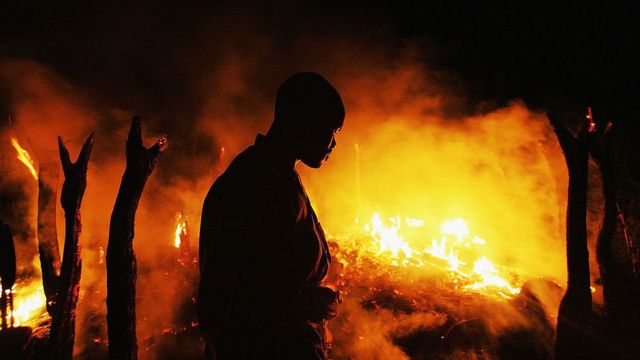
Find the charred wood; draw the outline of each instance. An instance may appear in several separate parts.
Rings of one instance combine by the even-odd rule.
[[[587,244],[586,217],[589,145],[589,127],[584,127],[576,137],[553,115],[549,113],[549,118],[556,134],[565,157],[569,175],[566,233],[566,243],[568,278],[568,285],[559,308],[556,337],[556,359],[586,359],[591,357],[587,338],[590,331],[592,312],[592,300],[590,288],[589,254]]]
[[[632,274],[636,276],[637,262],[633,241],[630,237],[625,222],[625,217],[617,198],[618,190],[616,183],[615,160],[612,149],[613,145],[612,134],[616,132],[610,122],[599,122],[591,153],[598,165],[602,181],[602,187],[604,198],[604,218],[598,237],[598,241],[596,249],[605,304],[611,336],[616,339],[617,346],[625,349],[627,358],[633,358],[640,346],[640,330],[637,325],[640,317],[637,307],[637,300],[640,293],[637,282],[629,281],[629,275],[625,274],[624,267],[616,257],[614,253],[614,240],[617,235],[623,238],[629,258]]]
[[[81,248],[79,244],[79,238],[81,231],[81,219],[80,210],[83,197],[86,187],[86,178],[89,160],[93,144],[94,135],[92,133],[84,144],[76,162],[72,163],[67,149],[62,139],[58,138],[60,157],[65,178],[62,189],[61,198],[61,204],[65,214],[65,236],[64,251],[59,282],[59,287],[53,311],[49,343],[52,359],[72,359],[73,349],[75,334],[75,327],[76,309],[79,293],[79,286],[81,274]]]
[[[16,280],[16,258],[15,249],[11,232],[9,227],[0,220],[0,267],[1,289],[0,309],[2,317],[2,330],[14,325],[13,324],[13,298],[11,290]],[[7,319],[11,313],[11,320]]]
[[[605,125],[599,124],[591,151],[592,156],[598,165],[602,181],[602,187],[604,199],[604,216],[602,226],[599,233],[597,246],[596,250],[604,296],[605,304],[610,316],[616,317],[619,303],[616,299],[620,297],[618,282],[620,278],[617,268],[615,258],[613,252],[613,240],[616,232],[618,212],[618,207],[616,197],[616,189],[614,180],[613,163],[610,154],[611,139],[609,131],[610,124]]]
[[[151,148],[145,148],[142,141],[140,119],[136,116],[132,122],[126,145],[126,166],[110,220],[109,237],[107,252],[107,314],[109,345],[109,358],[118,360],[131,359],[137,359],[137,347],[135,305],[137,266],[133,247],[135,216],[140,198],[147,180],[154,168],[159,155],[167,146],[167,137],[161,137]]]
[[[59,248],[57,237],[56,214],[56,192],[58,177],[58,167],[51,164],[45,164],[41,162],[39,169],[38,186],[39,190],[38,197],[38,212],[37,216],[38,236],[38,246],[44,292],[47,300],[47,310],[53,316],[53,305],[56,299],[59,284],[60,266],[61,266]]]

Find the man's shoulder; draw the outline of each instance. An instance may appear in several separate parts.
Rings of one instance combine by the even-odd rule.
[[[213,191],[233,191],[233,189],[240,189],[244,191],[248,190],[247,187],[255,187],[261,184],[269,182],[271,177],[268,164],[256,148],[252,145],[247,148],[235,157],[224,172],[217,178],[212,187]]]
[[[260,162],[261,164],[259,153],[254,145],[251,145],[236,156],[229,165],[225,173],[235,173],[253,168],[260,166]]]
[[[256,148],[252,145],[237,155],[220,177],[225,182],[238,182],[242,183],[247,181],[252,182],[258,177],[264,176],[266,165]]]

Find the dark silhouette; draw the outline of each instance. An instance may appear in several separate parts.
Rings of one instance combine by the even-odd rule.
[[[590,154],[598,166],[602,184],[602,192],[604,199],[604,215],[598,238],[596,251],[602,285],[606,315],[604,327],[609,346],[615,349],[617,358],[622,358],[632,359],[637,357],[639,343],[638,314],[637,308],[638,290],[637,282],[629,281],[629,275],[625,275],[624,270],[625,265],[616,259],[614,242],[617,234],[623,239],[629,256],[631,275],[635,277],[637,270],[637,259],[634,255],[632,240],[627,228],[625,213],[618,200],[619,189],[617,184],[618,176],[616,166],[619,162],[615,156],[616,145],[615,138],[619,139],[622,128],[602,119],[594,122],[595,128]]]
[[[0,316],[2,317],[0,328],[0,352],[2,359],[21,359],[26,358],[23,354],[23,350],[25,346],[29,341],[32,334],[31,328],[22,326],[14,327],[15,321],[13,314],[14,309],[13,302],[13,291],[11,290],[15,283],[16,277],[16,254],[12,234],[9,226],[0,219]]]
[[[590,359],[593,355],[590,351],[588,334],[592,324],[592,299],[590,289],[590,276],[586,226],[587,194],[589,143],[589,125],[583,127],[575,138],[570,132],[554,115],[549,114],[550,121],[555,131],[566,160],[569,176],[566,233],[566,239],[568,278],[567,288],[559,308],[556,337],[556,359]]]
[[[63,258],[59,277],[58,290],[53,310],[49,342],[50,358],[55,359],[72,359],[75,334],[75,324],[77,303],[79,298],[79,291],[82,265],[81,254],[81,248],[79,241],[81,230],[81,215],[80,210],[86,186],[86,180],[88,164],[94,141],[94,134],[91,134],[85,142],[75,163],[71,161],[69,153],[61,137],[58,137],[59,150],[64,176],[64,180],[61,193],[61,205],[64,211],[65,219],[65,237]]]
[[[549,114],[549,119],[556,133],[566,161],[569,172],[569,183],[567,207],[567,268],[569,277],[567,283],[567,289],[558,310],[558,323],[556,333],[556,359],[584,359],[589,358],[589,347],[585,346],[588,332],[592,324],[591,298],[589,264],[589,251],[587,247],[587,175],[589,155],[589,130],[588,125],[583,127],[576,138],[569,131],[553,114]]]
[[[556,359],[600,359],[608,356],[618,359],[632,359],[637,357],[637,347],[634,304],[630,299],[634,298],[636,288],[624,283],[623,276],[614,254],[613,243],[617,227],[620,223],[625,240],[628,235],[624,226],[624,217],[618,205],[613,167],[611,127],[612,123],[593,120],[590,107],[587,114],[587,123],[575,138],[556,117],[550,114],[550,119],[564,153],[569,171],[569,183],[567,215],[567,246],[568,286],[559,308],[556,338]],[[601,177],[604,200],[604,216],[598,239],[596,250],[606,309],[604,314],[592,311],[592,300],[590,290],[589,255],[587,247],[586,224],[588,159],[589,153],[597,163]]]
[[[327,274],[331,259],[324,234],[294,167],[298,159],[311,168],[319,168],[329,155],[336,144],[334,134],[342,128],[345,113],[342,101],[336,90],[320,75],[313,73],[298,73],[284,82],[277,92],[274,121],[267,135],[258,135],[254,144],[239,154],[212,186],[204,202],[200,238],[200,266],[201,276],[198,301],[199,323],[207,344],[206,356],[213,359],[324,359],[324,321],[335,316],[339,298],[338,293],[319,284]]]
[[[0,219],[0,308],[0,314],[2,317],[0,329],[4,330],[14,325],[13,310],[13,295],[12,291],[6,291],[12,289],[16,279],[16,257],[12,234],[9,227]]]
[[[613,159],[611,159],[611,138],[609,130],[613,124],[609,123],[605,124],[600,123],[595,134],[590,153],[598,165],[602,181],[602,189],[604,200],[604,216],[598,238],[596,253],[600,272],[605,303],[610,317],[615,318],[619,317],[618,310],[619,302],[617,301],[621,296],[620,292],[624,290],[619,283],[621,279],[621,275],[617,268],[613,250],[613,243],[616,231],[618,212],[618,206],[616,198],[616,191],[613,167]]]
[[[107,314],[109,349],[109,358],[114,360],[137,359],[137,349],[135,306],[137,270],[137,265],[133,247],[135,220],[138,204],[146,183],[155,167],[159,154],[167,148],[168,142],[167,137],[160,137],[152,147],[147,148],[143,145],[140,118],[134,116],[126,144],[126,166],[111,216],[107,252]]]
[[[47,310],[53,317],[54,311],[54,307],[59,287],[61,262],[58,242],[57,237],[56,212],[56,201],[58,178],[58,163],[49,163],[44,160],[39,162],[38,181],[38,190],[37,234],[38,246],[44,292],[47,300]]]

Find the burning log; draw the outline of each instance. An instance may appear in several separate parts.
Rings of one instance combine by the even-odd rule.
[[[107,313],[109,348],[109,355],[111,359],[137,359],[136,319],[135,314],[135,302],[137,270],[136,261],[133,247],[135,216],[140,198],[147,180],[154,168],[159,154],[167,148],[167,137],[161,137],[151,148],[145,148],[142,141],[140,119],[136,116],[132,122],[126,145],[126,168],[120,186],[110,221],[109,238],[107,250]]]
[[[592,300],[590,288],[589,254],[587,245],[586,220],[588,166],[590,126],[583,127],[576,138],[553,114],[549,114],[549,119],[554,129],[565,157],[569,175],[566,233],[567,251],[568,283],[567,289],[559,307],[556,340],[556,359],[585,359],[590,357],[588,342],[585,336],[591,324],[592,310]]]
[[[81,274],[81,249],[79,245],[79,237],[81,230],[81,220],[80,209],[86,185],[86,178],[89,158],[92,150],[94,136],[92,133],[85,142],[76,162],[72,163],[67,149],[61,137],[58,138],[60,157],[65,178],[62,189],[61,198],[61,204],[65,214],[65,239],[63,260],[61,268],[59,287],[53,312],[49,344],[52,358],[57,359],[72,359],[75,331],[76,308],[79,294],[79,286]]]
[[[12,288],[16,279],[16,258],[14,245],[11,232],[7,224],[6,226],[0,219],[0,268],[1,294],[0,307],[2,318],[2,329],[7,329],[10,325],[12,328],[14,322],[13,317],[13,299]],[[7,323],[9,313],[11,315],[10,324]]]
[[[60,256],[57,238],[56,213],[56,190],[58,177],[57,166],[45,165],[41,162],[39,168],[38,189],[39,187],[38,200],[38,246],[42,275],[43,286],[47,302],[47,310],[53,315],[53,305],[55,302],[58,290],[60,269]]]

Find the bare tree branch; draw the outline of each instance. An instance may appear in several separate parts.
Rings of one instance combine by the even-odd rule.
[[[140,119],[136,116],[132,122],[126,145],[126,168],[124,173],[111,217],[107,253],[107,313],[109,344],[109,358],[116,360],[137,359],[136,319],[135,312],[135,302],[137,271],[137,266],[133,246],[135,222],[135,216],[140,198],[147,180],[155,166],[159,153],[165,150],[168,144],[166,137],[162,137],[150,148],[145,148],[142,141]]]
[[[61,202],[65,215],[65,237],[63,261],[61,268],[59,288],[53,312],[50,337],[50,352],[52,359],[72,359],[75,334],[75,325],[76,309],[79,293],[79,287],[81,272],[81,248],[79,244],[79,236],[81,232],[81,222],[80,209],[86,186],[86,178],[90,154],[93,146],[94,134],[92,133],[87,139],[76,162],[72,163],[67,149],[61,137],[58,138],[60,156],[63,167],[65,178],[62,189]]]

